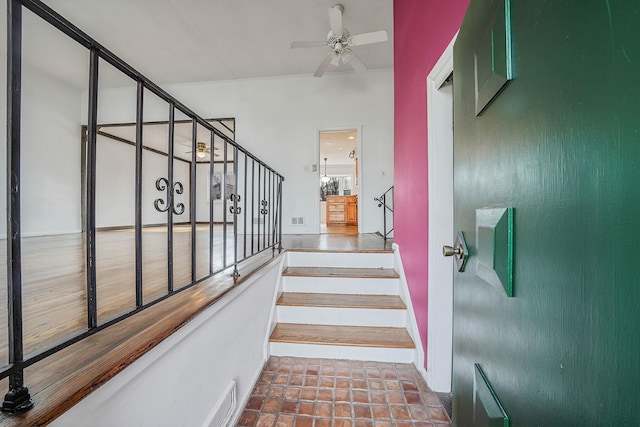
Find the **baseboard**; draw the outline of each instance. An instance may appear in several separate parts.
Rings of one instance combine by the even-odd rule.
[[[237,405],[235,413],[230,419],[231,422],[225,426],[220,427],[226,427],[235,426],[242,414],[255,387],[269,358],[269,354],[265,354],[262,365],[259,365],[257,369],[252,376],[251,386],[247,393],[243,396],[236,396],[237,400],[236,399]]]

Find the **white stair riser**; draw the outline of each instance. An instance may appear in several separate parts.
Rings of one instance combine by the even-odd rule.
[[[395,363],[412,363],[414,360],[414,349],[383,348],[373,347],[340,346],[332,345],[295,344],[287,343],[271,342],[270,345],[270,354],[274,356],[285,356],[311,358],[322,358],[373,361]]]
[[[362,268],[393,268],[393,254],[389,253],[343,253],[321,252],[300,252],[288,251],[288,266],[313,267]]]
[[[325,307],[278,306],[277,311],[278,322],[285,323],[318,324],[366,326],[374,326],[405,327],[406,317],[406,310],[386,309],[341,308]]]
[[[339,278],[317,277],[283,276],[283,292],[290,292],[327,293],[346,294],[399,295],[399,279],[373,278]]]

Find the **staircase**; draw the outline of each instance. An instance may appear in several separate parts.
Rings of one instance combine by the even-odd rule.
[[[283,273],[282,292],[277,302],[276,313],[277,323],[270,337],[270,353],[275,356],[286,356],[362,360],[409,363],[414,361],[415,346],[405,326],[407,317],[406,305],[399,295],[399,275],[393,268],[393,252],[336,252],[288,251],[288,265]]]

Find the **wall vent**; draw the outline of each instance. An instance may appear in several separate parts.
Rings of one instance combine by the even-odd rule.
[[[292,221],[291,224],[294,225],[304,225],[304,217],[292,217]]]
[[[232,417],[236,407],[236,384],[234,380],[229,385],[225,390],[213,409],[208,418],[209,422],[204,424],[210,427],[229,427],[232,420]]]

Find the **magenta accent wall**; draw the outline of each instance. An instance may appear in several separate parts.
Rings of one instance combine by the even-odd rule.
[[[394,175],[395,195],[394,241],[399,245],[403,264],[421,337],[426,355],[427,313],[427,272],[428,198],[427,143],[426,78],[459,27],[470,0],[394,0],[394,73],[395,87]]]

